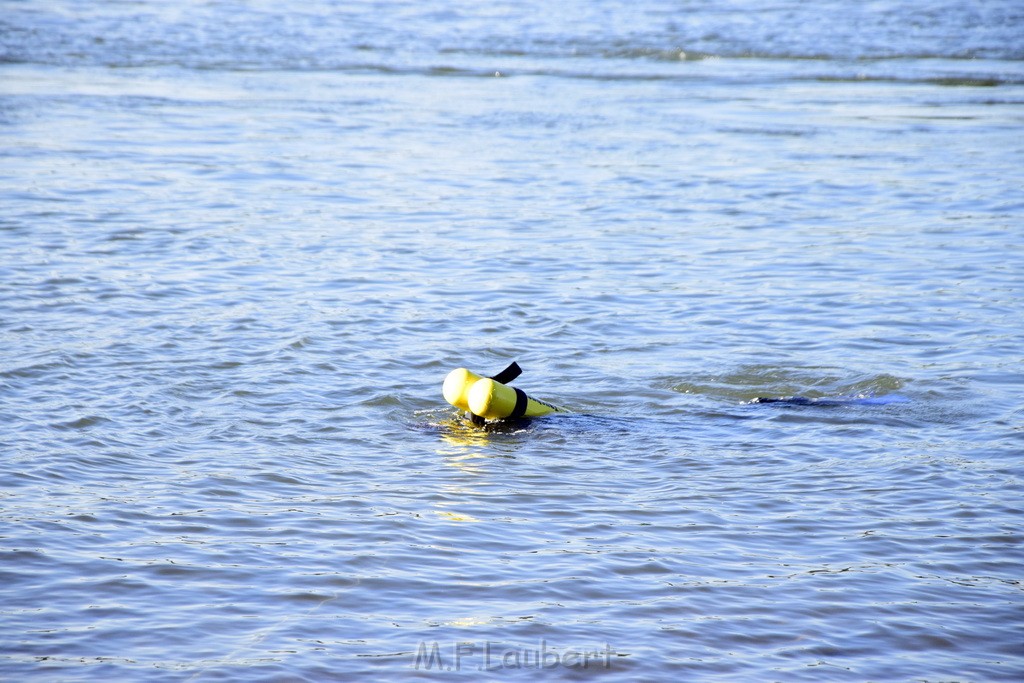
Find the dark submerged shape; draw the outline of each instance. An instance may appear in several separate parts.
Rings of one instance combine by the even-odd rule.
[[[749,403],[772,403],[797,406],[805,406],[809,405],[830,407],[837,406],[860,405],[883,405],[907,402],[908,398],[897,395],[889,395],[891,396],[873,397],[832,398],[828,397],[813,398],[800,396],[784,397],[759,397],[752,399]]]

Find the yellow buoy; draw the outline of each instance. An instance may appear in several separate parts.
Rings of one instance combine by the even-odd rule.
[[[489,378],[481,378],[470,387],[468,394],[469,411],[474,415],[487,419],[497,419],[527,417],[537,417],[561,410],[548,403],[529,397],[522,390],[510,387]]]
[[[482,377],[465,368],[459,368],[450,372],[444,381],[442,391],[444,398],[452,405],[464,411],[471,412],[468,397],[471,387]]]
[[[512,362],[502,371],[490,377],[483,377],[465,368],[458,368],[450,372],[445,378],[442,389],[443,396],[453,406],[469,413],[471,421],[479,426],[486,419],[498,419],[542,416],[552,412],[561,412],[560,408],[528,396],[520,390],[506,386],[523,372],[516,362]]]

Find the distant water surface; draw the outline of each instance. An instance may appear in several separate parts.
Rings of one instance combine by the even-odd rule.
[[[11,680],[520,680],[541,675],[559,680],[1014,681],[1024,677],[1021,517],[1024,498],[1024,6],[1017,2],[496,2],[20,2],[0,0],[0,678]],[[526,370],[514,384],[571,412],[528,422],[474,429],[441,399],[441,381],[456,366],[492,374],[514,359]],[[806,406],[750,403],[762,395],[901,400]]]

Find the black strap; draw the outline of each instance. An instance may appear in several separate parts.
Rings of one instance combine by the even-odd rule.
[[[512,411],[509,415],[509,419],[517,419],[524,416],[528,405],[528,398],[524,391],[518,388],[513,388],[516,394],[516,403]]]
[[[514,360],[510,365],[500,372],[489,378],[502,384],[508,384],[521,375],[522,370]]]

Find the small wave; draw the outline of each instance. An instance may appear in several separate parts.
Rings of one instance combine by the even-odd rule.
[[[787,368],[768,365],[747,365],[718,374],[704,374],[682,380],[664,382],[665,387],[678,393],[699,395],[742,403],[766,396],[803,396],[807,398],[884,396],[903,388],[908,383],[904,379],[888,374],[857,376],[852,377],[834,368]]]
[[[58,430],[84,430],[94,426],[105,422],[109,422],[109,419],[98,415],[87,415],[75,419],[64,422],[51,424],[51,427]]]
[[[1024,78],[1016,77],[982,76],[943,76],[929,77],[895,76],[857,74],[855,75],[827,75],[810,77],[806,79],[822,82],[847,83],[866,82],[902,84],[916,84],[933,85],[945,87],[992,87],[1024,84]]]

